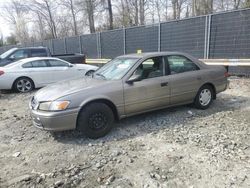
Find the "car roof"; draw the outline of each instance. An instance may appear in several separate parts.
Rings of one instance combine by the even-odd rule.
[[[47,47],[40,46],[38,47],[25,47],[15,48],[18,49],[47,49]]]
[[[188,56],[186,57],[191,56],[187,54],[182,52],[174,51],[166,51],[164,52],[153,52],[139,53],[129,54],[120,56],[117,58],[147,58],[160,56],[175,55],[179,55]]]
[[[10,67],[18,65],[23,65],[21,64],[28,63],[33,61],[42,60],[59,60],[65,62],[67,62],[58,58],[50,57],[30,57],[32,58],[28,58],[22,59],[20,60],[15,62],[8,65],[6,65],[6,67]]]

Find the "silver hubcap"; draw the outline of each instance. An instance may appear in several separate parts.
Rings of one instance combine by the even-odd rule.
[[[201,105],[203,106],[207,106],[210,102],[212,98],[212,95],[210,90],[208,89],[203,89],[200,94],[199,99]]]
[[[27,92],[31,90],[32,88],[32,84],[29,80],[25,79],[22,79],[17,82],[17,87],[18,91],[23,92]]]

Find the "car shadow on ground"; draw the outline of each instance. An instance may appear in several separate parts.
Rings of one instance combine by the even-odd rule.
[[[162,130],[171,128],[172,127],[181,126],[197,118],[201,118],[206,117],[222,112],[232,111],[235,109],[240,107],[247,102],[250,103],[250,98],[246,97],[237,97],[232,95],[224,94],[219,94],[217,99],[212,104],[209,109],[205,110],[199,110],[194,108],[190,105],[168,108],[130,117],[121,120],[115,123],[113,130],[107,135],[105,137],[94,140],[88,138],[84,136],[84,134],[77,131],[56,132],[52,134],[56,141],[67,144],[76,144],[83,145],[91,143],[109,142],[118,140],[128,140],[133,138],[142,136],[146,134],[156,133]],[[81,142],[78,141],[81,140]]]

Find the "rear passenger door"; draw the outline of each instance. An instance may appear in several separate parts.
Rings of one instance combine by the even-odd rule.
[[[202,77],[200,69],[196,64],[186,57],[182,55],[170,55],[165,57],[165,61],[168,63],[168,67],[169,75],[171,86],[171,93],[170,104],[180,104],[184,103],[191,102],[193,101],[200,86],[202,81],[201,79]]]
[[[36,85],[36,87],[44,86],[48,84],[53,83],[52,76],[52,75],[50,72],[50,68],[46,60],[38,60],[30,62],[29,62],[22,65],[24,73],[28,76],[32,78]]]

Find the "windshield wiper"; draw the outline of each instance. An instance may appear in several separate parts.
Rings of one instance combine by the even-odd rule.
[[[105,79],[107,78],[102,74],[98,73],[97,73],[95,75],[99,76]]]

